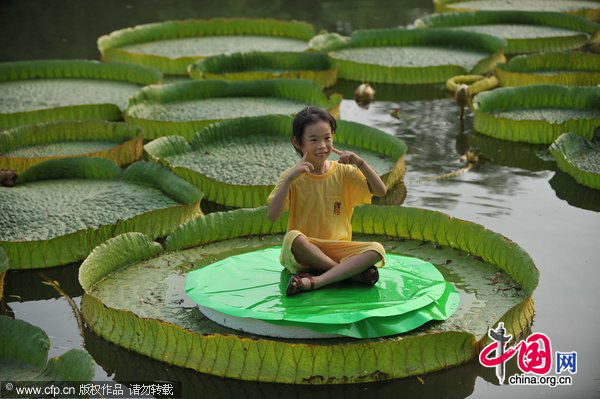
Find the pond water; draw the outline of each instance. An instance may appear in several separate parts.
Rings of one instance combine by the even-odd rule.
[[[373,126],[403,139],[408,145],[406,182],[407,196],[403,205],[437,210],[480,224],[509,238],[523,247],[532,257],[540,271],[540,281],[534,295],[536,313],[532,331],[546,333],[552,341],[552,351],[578,352],[577,372],[570,387],[535,387],[499,386],[493,370],[480,367],[477,361],[437,373],[395,381],[355,386],[305,387],[249,383],[208,376],[170,366],[129,352],[105,341],[88,331],[81,337],[70,306],[43,283],[39,271],[8,273],[6,284],[7,306],[14,315],[44,329],[51,339],[50,356],[60,355],[71,348],[84,348],[90,352],[97,363],[95,380],[181,380],[188,396],[230,398],[263,397],[360,397],[503,398],[512,396],[592,398],[600,396],[600,345],[597,340],[600,315],[594,305],[600,286],[595,274],[600,264],[600,192],[580,186],[550,163],[544,146],[505,143],[478,136],[472,129],[469,112],[463,125],[458,119],[458,108],[440,85],[420,86],[376,85],[376,101],[366,110],[350,100],[343,100],[340,117]],[[95,43],[98,37],[119,28],[168,19],[245,16],[303,20],[325,29],[346,34],[355,29],[405,25],[434,10],[430,0],[255,1],[227,0],[197,2],[190,0],[148,0],[79,2],[75,1],[6,1],[0,2],[0,61],[58,58],[99,58]],[[77,282],[77,265],[41,271],[58,282],[78,305],[82,291]],[[486,152],[479,163],[470,171],[451,178],[432,180],[427,178],[462,168],[465,164],[458,159],[473,145]],[[350,99],[357,82],[341,82],[330,90]],[[507,365],[507,376],[517,372],[515,361]]]

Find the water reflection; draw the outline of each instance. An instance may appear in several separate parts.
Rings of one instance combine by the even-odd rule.
[[[554,191],[557,197],[565,201],[571,205],[580,208],[600,212],[600,190],[595,190],[577,183],[575,179],[558,169],[554,176],[548,181]]]
[[[71,297],[78,297],[82,295],[83,291],[78,281],[78,274],[79,262],[64,266],[44,269],[22,270],[12,270],[7,273],[5,280],[4,297],[7,302],[22,302],[43,300],[60,298],[61,296],[55,289],[44,283],[43,275],[52,280],[56,280],[64,292]]]

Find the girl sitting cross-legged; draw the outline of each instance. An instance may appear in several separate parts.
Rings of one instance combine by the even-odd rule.
[[[279,262],[293,274],[287,287],[286,295],[293,295],[301,291],[316,289],[346,279],[373,285],[378,281],[379,275],[377,268],[383,266],[385,251],[382,245],[376,242],[352,242],[351,218],[354,206],[371,203],[371,195],[382,196],[386,194],[386,186],[373,169],[358,155],[349,151],[339,151],[333,145],[336,121],[327,111],[314,107],[307,107],[298,113],[293,120],[291,143],[301,158],[300,162],[282,173],[268,199],[268,218],[274,222],[285,208],[290,210],[287,232],[283,240]],[[339,161],[332,161],[327,159],[332,152],[339,155]]]

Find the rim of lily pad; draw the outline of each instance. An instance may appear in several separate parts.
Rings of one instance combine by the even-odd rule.
[[[3,297],[4,287],[4,281],[6,273],[9,268],[9,260],[4,249],[0,247],[0,299],[1,301]]]
[[[492,113],[499,111],[507,111],[550,108],[554,109],[597,110],[600,106],[600,87],[571,87],[555,85],[532,85],[520,87],[508,87],[480,93],[474,97],[472,105],[474,113],[474,127],[477,132],[504,140],[551,144],[562,132],[569,131],[591,140],[595,128],[600,125],[600,117],[596,117],[577,119],[568,119],[559,123],[553,123],[540,119],[524,119],[520,120],[496,116]]]
[[[513,58],[506,64],[502,63],[497,65],[495,72],[502,86],[522,86],[534,84],[555,84],[569,86],[592,86],[600,84],[600,55],[591,53],[571,52],[552,52],[546,53],[518,56]]]
[[[272,19],[228,18],[215,18],[211,19],[198,19],[176,20],[139,25],[114,31],[99,38],[97,44],[102,60],[127,62],[149,66],[160,70],[164,73],[183,75],[187,74],[187,66],[204,57],[200,54],[177,58],[171,58],[162,56],[133,52],[122,49],[123,46],[160,40],[205,36],[243,35],[254,35],[293,38],[307,41],[316,34],[313,26],[307,23],[293,20],[287,21]]]
[[[190,151],[200,150],[206,145],[228,137],[241,137],[261,134],[289,139],[293,118],[286,115],[268,115],[255,117],[240,118],[224,121],[207,127],[198,132],[190,144],[181,136],[172,136],[162,137],[145,145],[144,150],[149,160],[159,163],[196,187],[205,194],[205,199],[222,205],[238,207],[255,207],[267,204],[267,197],[275,185],[237,185],[218,181],[188,168],[172,165],[165,158]],[[404,155],[407,148],[404,141],[372,127],[353,122],[337,120],[336,142],[369,150],[391,157],[396,161],[394,167],[382,177],[387,187],[391,188],[404,177],[405,168]]]
[[[273,97],[304,102],[308,105],[315,105],[327,109],[335,118],[339,117],[339,109],[342,99],[340,95],[334,94],[328,98],[316,83],[306,80],[280,79],[276,80],[234,81],[212,80],[201,80],[176,83],[168,85],[157,85],[149,86],[141,90],[129,99],[128,107],[124,114],[126,122],[142,126],[146,138],[154,138],[171,135],[180,135],[191,141],[197,131],[209,125],[225,119],[210,119],[183,121],[166,121],[141,118],[134,115],[137,109],[144,111],[145,106],[197,99],[232,97]],[[233,114],[229,119],[236,118]]]
[[[501,11],[454,12],[430,15],[415,21],[415,25],[420,28],[439,28],[462,27],[472,25],[508,24],[546,26],[567,29],[574,31],[572,35],[566,36],[548,36],[532,38],[505,38],[507,45],[504,50],[505,54],[525,53],[545,51],[558,51],[578,48],[588,42],[593,35],[599,31],[600,25],[583,17],[555,12],[533,11],[518,11],[508,10]]]
[[[566,173],[573,177],[578,183],[594,189],[600,189],[600,165],[596,166],[597,172],[583,168],[577,164],[576,159],[582,152],[594,152],[598,154],[596,158],[600,159],[600,144],[589,141],[582,137],[571,133],[563,133],[549,148],[551,154],[555,157],[558,167]]]
[[[90,328],[103,338],[130,350],[177,366],[191,368],[204,373],[245,380],[296,384],[353,383],[393,379],[430,372],[469,361],[491,340],[485,333],[480,337],[466,331],[445,331],[416,336],[399,336],[373,340],[342,340],[311,344],[303,341],[247,336],[242,333],[198,333],[168,322],[140,316],[128,309],[107,307],[94,293],[95,286],[113,272],[142,260],[152,258],[164,253],[243,236],[284,233],[286,229],[286,216],[271,224],[267,219],[266,207],[211,214],[192,220],[167,237],[164,248],[140,233],[123,234],[97,246],[79,269],[80,282],[86,293],[82,299],[82,312]],[[381,206],[356,207],[352,223],[354,232],[380,235],[400,239],[425,240],[473,254],[503,270],[522,286],[526,297],[506,312],[495,324],[503,322],[508,334],[518,336],[531,325],[534,315],[532,294],[539,280],[539,273],[532,260],[522,248],[506,238],[479,225],[454,218],[439,212],[413,208]]]
[[[21,80],[64,78],[86,78],[100,80],[115,80],[144,85],[162,82],[162,74],[157,70],[145,67],[123,63],[103,63],[93,60],[37,60],[35,61],[23,61],[0,63],[0,83]],[[62,120],[122,120],[122,113],[118,106],[114,104],[101,103],[97,104],[71,105],[39,110],[6,113],[0,113],[0,129],[6,129],[23,125]]]
[[[24,126],[0,132],[0,168],[12,169],[20,173],[32,166],[50,159],[78,157],[84,156],[99,157],[111,160],[120,166],[124,166],[142,158],[143,136],[140,128],[118,122],[98,121],[66,121]],[[6,152],[20,148],[47,144],[55,142],[68,142],[71,141],[94,141],[113,142],[114,146],[109,149],[83,154],[71,155],[52,155],[36,157],[6,156]]]
[[[50,346],[50,341],[46,333],[40,328],[22,320],[15,320],[0,314],[0,331],[2,331],[2,339],[0,343],[0,362],[3,366],[0,375],[3,380],[15,380],[17,376],[20,381],[90,381],[94,378],[95,370],[95,363],[91,355],[82,349],[71,349],[60,356],[47,359]]]
[[[157,164],[143,161],[139,161],[131,165],[123,172],[114,162],[102,158],[80,157],[49,160],[38,164],[28,169],[19,176],[16,187],[23,183],[55,179],[77,179],[122,180],[152,187],[158,189],[181,204],[177,206],[149,211],[114,223],[85,228],[74,232],[44,240],[0,241],[0,247],[4,248],[10,260],[10,269],[25,269],[44,268],[63,265],[84,259],[95,246],[109,238],[125,232],[134,231],[141,231],[154,238],[165,236],[176,229],[180,224],[202,214],[199,205],[203,194],[184,180]],[[3,188],[10,191],[15,188]]]
[[[208,57],[195,62],[188,67],[188,75],[193,79],[253,80],[286,78],[291,79],[306,79],[311,80],[323,87],[328,87],[335,84],[337,77],[337,68],[333,67],[326,55],[315,52],[250,52],[244,53],[224,54]]]
[[[455,3],[464,3],[470,0],[433,0],[434,5],[437,12],[474,12],[478,9],[461,7],[459,4],[453,5]],[[562,13],[576,15],[583,17],[587,19],[596,20],[600,19],[600,5],[596,8],[582,8],[574,10],[564,11]]]
[[[334,65],[338,67],[338,77],[343,79],[384,83],[397,83],[412,84],[445,82],[450,77],[469,73],[478,74],[484,74],[492,70],[495,64],[506,60],[503,53],[503,48],[507,46],[505,40],[494,36],[483,34],[444,29],[417,29],[390,28],[380,29],[359,30],[354,32],[348,39],[336,34],[327,33],[314,37],[309,44],[316,50],[327,52]],[[390,67],[381,65],[337,59],[332,52],[339,50],[370,47],[419,46],[445,46],[450,49],[458,47],[482,51],[490,55],[482,59],[470,70],[458,65],[423,66],[409,67]]]

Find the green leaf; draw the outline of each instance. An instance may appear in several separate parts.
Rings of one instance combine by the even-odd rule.
[[[0,378],[5,381],[91,381],[94,376],[94,362],[92,358],[87,352],[77,349],[71,349],[61,356],[47,360],[50,342],[45,332],[41,329],[21,320],[14,320],[0,314],[0,331],[2,331],[2,340],[0,340],[0,363],[2,367],[0,371]]]
[[[533,320],[532,294],[538,282],[539,273],[530,257],[515,243],[478,225],[429,210],[389,206],[362,206],[355,209],[353,225],[356,240],[375,239],[381,242],[388,252],[429,259],[465,297],[472,296],[474,302],[465,301],[451,318],[444,322],[428,325],[422,330],[376,340],[305,340],[269,339],[230,330],[205,319],[186,298],[182,289],[186,272],[227,257],[276,245],[284,232],[287,222],[285,215],[274,224],[267,220],[265,207],[214,213],[188,222],[166,239],[166,252],[151,258],[150,241],[128,245],[130,233],[96,248],[93,259],[86,260],[79,270],[82,276],[93,270],[103,271],[85,280],[86,293],[82,299],[82,311],[87,322],[97,334],[127,349],[172,364],[210,374],[245,380],[299,384],[350,383],[390,379],[429,372],[465,362],[474,357],[486,338],[488,328],[502,320],[511,335],[517,336],[530,327]],[[125,261],[109,261],[125,247],[141,251],[138,261],[129,256]],[[95,267],[96,262],[113,265]],[[432,241],[423,243],[414,239]]]
[[[163,137],[148,144],[144,147],[149,159],[161,163],[205,193],[207,200],[228,206],[243,207],[251,207],[266,205],[267,198],[280,174],[297,162],[299,158],[290,144],[291,117],[283,115],[270,115],[256,117],[232,119],[206,127],[196,134],[190,146],[182,136]],[[374,128],[353,122],[339,121],[335,137],[336,146],[343,150],[347,149],[360,153],[379,175],[383,176],[387,187],[391,187],[402,179],[405,169],[403,156],[407,150],[404,141]]]
[[[592,86],[600,84],[600,55],[591,53],[569,52],[557,52],[517,56],[511,59],[508,64],[498,64],[496,68],[496,74],[502,86],[521,86],[535,84],[554,84],[570,86]]]
[[[124,232],[135,231],[144,232],[153,238],[164,236],[189,219],[202,214],[199,207],[201,193],[195,188],[159,165],[140,162],[132,164],[123,174],[115,164],[105,159],[85,157],[52,160],[41,163],[25,171],[15,187],[9,188],[0,187],[0,208],[5,218],[0,219],[0,246],[7,252],[12,269],[51,267],[82,260],[95,246],[111,237]]]
[[[38,163],[54,158],[86,156],[106,158],[114,162],[118,165],[127,165],[141,158],[143,139],[140,129],[121,123],[114,123],[103,121],[73,121],[51,123],[27,126],[11,129],[0,133],[0,168],[12,169],[19,173]]]
[[[125,116],[126,121],[143,127],[146,138],[154,138],[167,135],[181,135],[190,140],[198,130],[213,123],[226,119],[247,116],[255,116],[271,114],[294,114],[309,104],[328,109],[335,116],[339,114],[340,96],[334,95],[328,99],[318,85],[312,82],[304,80],[278,79],[280,80],[229,81],[211,80],[184,82],[160,86],[151,86],[144,89],[131,98]]]
[[[444,82],[450,77],[469,73],[484,73],[491,70],[496,62],[504,60],[502,49],[507,45],[505,40],[489,35],[440,29],[412,29],[395,28],[391,29],[375,29],[354,31],[347,46],[336,45],[336,50],[328,54],[338,69],[338,77],[346,79],[375,82],[394,83],[429,83]]]
[[[477,94],[473,100],[474,120],[474,127],[479,132],[497,138],[513,141],[522,141],[532,143],[551,143],[566,130],[590,139],[593,134],[594,128],[600,124],[600,87],[570,87],[551,85],[532,85],[527,87],[503,88]]]
[[[0,63],[0,89],[3,93],[3,101],[0,107],[0,130],[23,125],[62,120],[88,120],[92,119],[121,120],[121,109],[125,108],[128,97],[137,91],[143,85],[159,82],[163,77],[158,71],[138,66],[119,63],[104,64],[96,61],[78,60],[48,60],[44,61],[29,61]]]
[[[600,25],[581,17],[553,12],[504,10],[498,11],[458,12],[430,15],[416,22],[417,26],[433,28],[458,29],[464,31],[488,34],[505,39],[508,44],[504,52],[508,54],[547,51],[557,51],[577,48],[585,44],[591,36],[600,29]]]
[[[249,52],[245,53],[223,54],[202,59],[188,67],[188,74],[193,79],[253,80],[264,79],[277,79],[281,78],[292,79],[304,79],[311,80],[323,87],[332,86],[336,81],[337,71],[331,64],[326,55],[314,52]]]
[[[487,11],[500,11],[504,10],[525,11],[537,11],[541,10],[555,12],[559,12],[577,15],[593,20],[598,20],[600,15],[600,8],[594,0],[554,0],[551,2],[544,0],[521,0],[517,2],[510,0],[433,0],[437,12],[467,12],[484,10]]]
[[[563,133],[550,147],[550,151],[557,161],[558,167],[566,173],[570,175],[581,184],[596,189],[600,189],[600,143],[591,142],[578,135],[567,133]]]
[[[231,53],[243,51],[289,51],[291,47],[297,51],[304,51],[307,47],[307,42],[315,33],[313,27],[307,23],[295,21],[281,21],[273,19],[258,19],[236,18],[230,19],[214,18],[208,20],[192,19],[167,21],[136,26],[115,31],[98,39],[98,47],[104,60],[113,61],[122,61],[151,66],[169,74],[186,74],[188,65],[202,58],[223,53]]]

